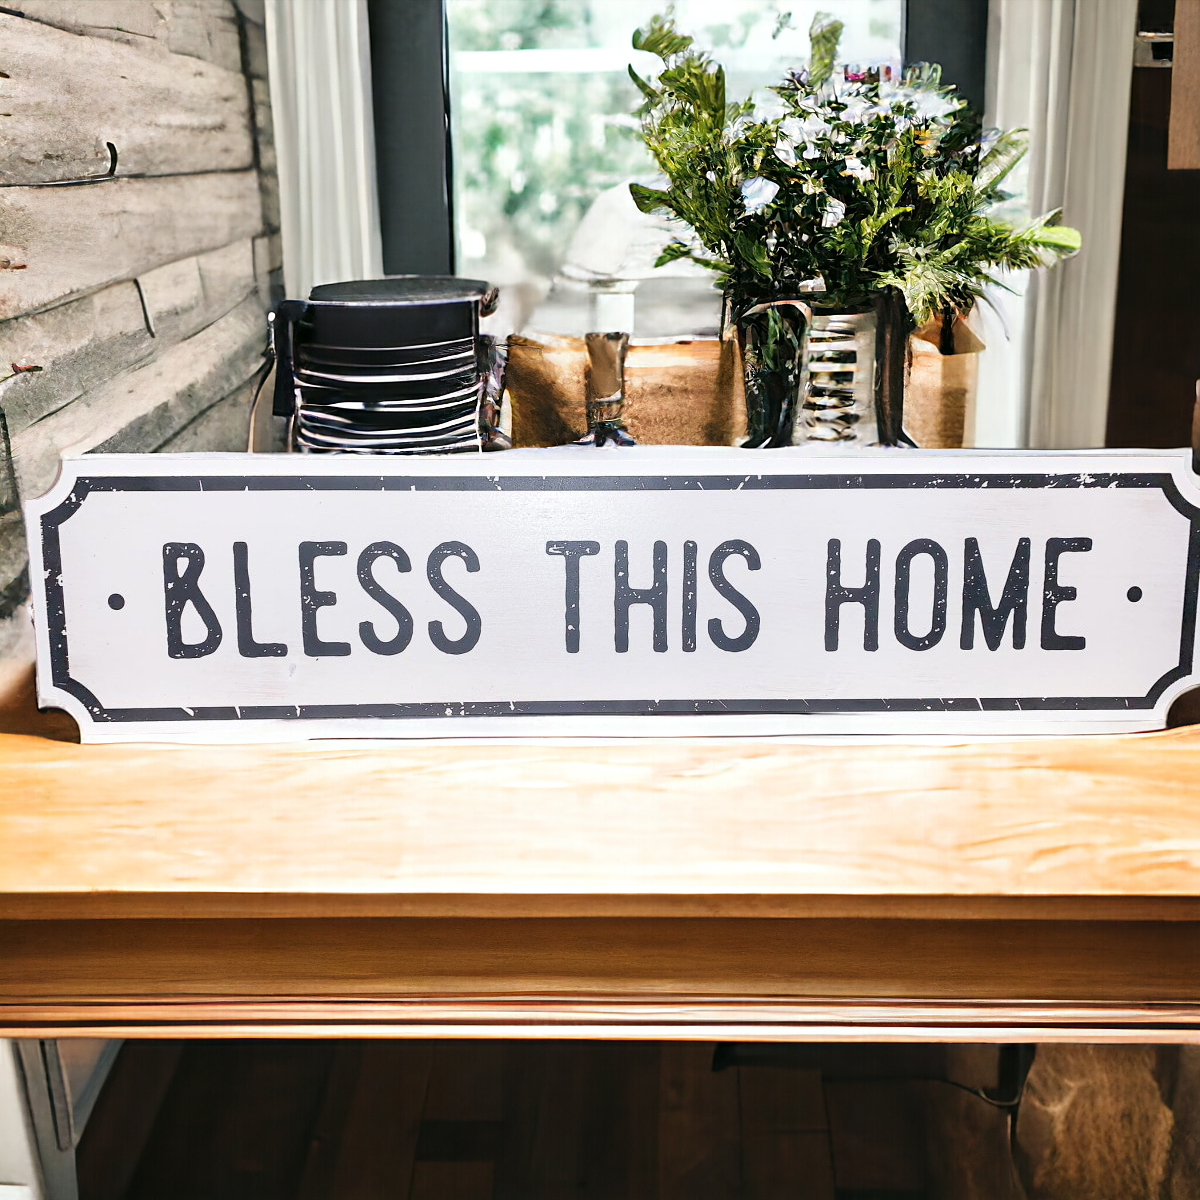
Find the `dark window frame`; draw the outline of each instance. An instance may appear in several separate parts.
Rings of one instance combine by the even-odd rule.
[[[936,62],[942,65],[944,82],[955,84],[959,94],[967,99],[973,109],[982,116],[985,105],[989,0],[906,0],[902,43],[905,63]]]
[[[375,138],[384,270],[388,274],[454,274],[455,261],[447,31],[444,0],[368,0]]]

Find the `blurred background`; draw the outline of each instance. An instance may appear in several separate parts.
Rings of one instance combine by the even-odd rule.
[[[657,169],[639,135],[635,113],[642,100],[627,73],[630,65],[645,77],[662,67],[656,56],[630,49],[631,34],[664,7],[654,0],[446,0],[457,271],[501,284],[510,297],[512,323],[553,332],[583,334],[587,317],[586,281],[606,273],[638,279],[635,334],[647,336],[716,332],[720,309],[708,271],[685,262],[654,271],[652,262],[671,233],[665,222],[639,214],[626,193],[628,181],[653,183]],[[678,25],[725,66],[729,100],[752,96],[762,110],[774,99],[765,88],[808,61],[808,28],[825,0],[679,0],[673,8]],[[836,7],[845,26],[840,51],[845,61],[901,65],[904,0],[851,0]]]

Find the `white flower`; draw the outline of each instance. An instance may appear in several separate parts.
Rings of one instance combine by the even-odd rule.
[[[831,197],[827,202],[822,219],[822,227],[831,228],[839,224],[845,218],[846,207],[843,202]]]
[[[908,85],[897,83],[880,85],[880,97],[883,102],[892,105],[896,105],[913,102],[918,90]]]
[[[934,91],[902,85],[881,87],[881,97],[892,107],[910,103],[913,107],[917,120],[923,122],[936,122],[948,117],[957,111],[962,105],[962,100],[954,96],[944,96]]]
[[[828,137],[831,131],[831,125],[815,113],[807,113],[803,119],[792,117],[785,120],[779,126],[780,133],[793,147],[804,146],[803,157],[807,159],[819,158],[819,151],[815,143],[818,137]]]
[[[856,178],[862,182],[870,181],[873,177],[873,170],[864,164],[856,157],[850,156],[845,159],[845,169],[842,174]]]
[[[840,119],[852,122],[858,120],[863,109],[868,106],[869,102],[864,96],[855,92],[838,96],[844,106]]]
[[[749,123],[749,119],[745,114],[741,114],[732,121],[726,128],[724,138],[727,144],[733,144],[737,139],[743,135]]]
[[[705,172],[705,177],[708,181],[712,182],[716,182],[716,176],[714,171],[709,170]]]
[[[841,119],[850,123],[864,123],[878,111],[867,98],[861,95],[852,95],[845,98],[845,109],[841,115]]]
[[[934,121],[941,120],[950,116],[961,107],[961,101],[951,96],[941,96],[933,92],[920,93],[920,97],[916,104],[916,111],[918,116],[924,119]]]
[[[796,150],[795,146],[791,142],[781,136],[777,142],[775,148],[775,155],[780,161],[789,166],[795,166],[797,161]]]
[[[760,211],[766,207],[774,200],[780,189],[778,184],[770,180],[760,177],[751,177],[743,182],[741,186],[741,192],[746,211],[751,212]]]
[[[756,118],[761,121],[771,121],[784,116],[787,110],[782,100],[768,92],[767,95],[757,100],[755,107]]]

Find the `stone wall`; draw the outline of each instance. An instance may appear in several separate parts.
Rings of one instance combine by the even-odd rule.
[[[0,378],[17,367],[39,367],[0,382],[0,403],[11,451],[0,464],[0,656],[15,653],[25,624],[17,611],[28,592],[24,542],[8,491],[36,497],[55,480],[60,454],[90,451],[245,450],[250,397],[264,362],[267,307],[281,291],[279,213],[261,0],[15,0],[0,12]],[[118,150],[116,178],[77,186],[38,186],[104,174],[110,164],[109,142]]]

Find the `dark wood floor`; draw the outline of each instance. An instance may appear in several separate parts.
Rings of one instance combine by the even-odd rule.
[[[1006,1113],[943,1081],[994,1086],[998,1054],[993,1047],[887,1046],[721,1046],[695,1043],[439,1041],[127,1041],[85,1132],[78,1156],[82,1200],[660,1200],[1013,1200]]]

